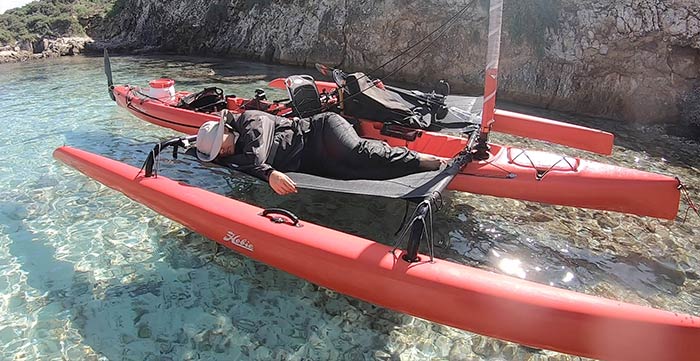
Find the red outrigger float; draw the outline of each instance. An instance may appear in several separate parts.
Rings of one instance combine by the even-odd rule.
[[[144,177],[138,168],[81,150],[64,146],[54,152],[55,158],[136,201],[204,236],[242,254],[322,286],[381,306],[443,324],[478,333],[531,346],[598,359],[648,361],[667,360],[688,361],[697,359],[697,346],[700,339],[700,318],[596,297],[543,285],[438,259],[431,263],[428,256],[420,255],[420,262],[410,263],[401,260],[402,252],[376,242],[302,221],[300,227],[289,221],[283,223],[271,222],[264,210],[230,198],[163,177]]]

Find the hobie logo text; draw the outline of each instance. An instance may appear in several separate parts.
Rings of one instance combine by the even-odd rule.
[[[253,244],[246,239],[243,238],[231,231],[227,231],[226,235],[223,239],[224,242],[229,242],[239,247],[243,248],[252,252],[254,251],[254,247]]]

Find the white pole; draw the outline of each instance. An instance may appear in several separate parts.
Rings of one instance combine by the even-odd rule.
[[[489,132],[494,119],[496,95],[501,36],[503,0],[491,0],[489,11],[489,25],[487,55],[487,59],[485,73],[484,96],[483,104],[480,142],[484,142],[480,145],[485,147]]]

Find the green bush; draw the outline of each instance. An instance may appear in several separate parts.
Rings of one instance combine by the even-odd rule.
[[[46,34],[53,35],[49,23],[50,19],[48,17],[40,15],[31,15],[26,21],[26,27],[29,33],[40,34]]]
[[[5,44],[20,40],[35,39],[45,36],[76,36],[86,34],[86,30],[82,24],[92,23],[87,20],[97,17],[103,18],[108,14],[117,14],[124,6],[124,0],[38,0],[30,3],[20,8],[9,10],[0,16],[0,43]]]
[[[68,15],[63,15],[52,20],[49,24],[51,31],[59,35],[69,36],[84,35],[84,30],[76,18],[72,17]]]
[[[0,44],[6,44],[10,42],[14,39],[13,35],[8,31],[3,29],[0,29]]]

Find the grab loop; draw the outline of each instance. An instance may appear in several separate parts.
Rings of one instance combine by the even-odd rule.
[[[268,208],[259,213],[260,216],[267,217],[271,222],[280,224],[283,223],[287,223],[284,217],[269,216],[276,214],[282,215],[292,221],[292,225],[296,227],[303,227],[299,222],[299,218],[292,212],[282,208]]]

